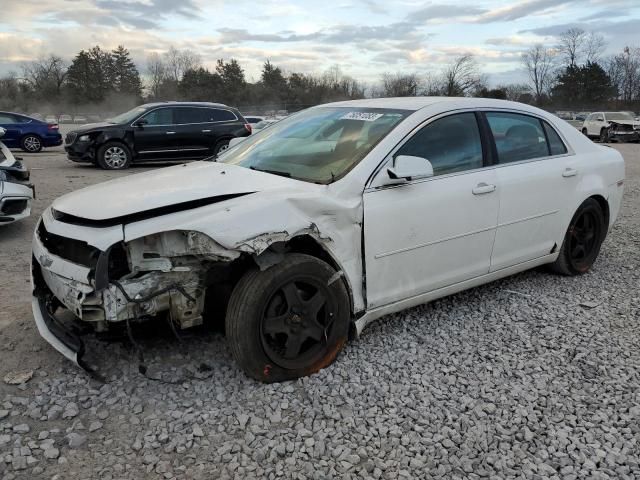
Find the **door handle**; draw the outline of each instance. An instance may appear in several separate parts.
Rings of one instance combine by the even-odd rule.
[[[473,187],[472,193],[475,195],[480,195],[490,193],[496,190],[496,186],[492,184],[488,184],[484,182],[480,182],[474,189]]]
[[[177,133],[174,131],[167,131],[166,133],[167,135],[171,135]]]
[[[566,168],[562,174],[562,176],[566,178],[576,176],[578,173],[579,172],[575,169],[571,168]]]
[[[208,129],[204,129],[206,130],[202,130],[202,133],[209,133],[212,131]]]

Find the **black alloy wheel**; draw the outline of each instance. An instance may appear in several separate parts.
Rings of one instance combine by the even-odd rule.
[[[334,301],[328,293],[326,285],[322,285],[317,279],[310,277],[290,280],[276,289],[271,296],[263,313],[261,325],[261,341],[266,354],[278,365],[288,369],[299,368],[307,369],[324,356],[325,346],[334,326],[336,306]]]
[[[567,231],[557,259],[551,266],[554,271],[566,275],[579,275],[587,272],[595,262],[606,234],[605,216],[599,203],[594,198],[589,198],[578,208],[571,221]]]
[[[225,329],[227,340],[234,358],[247,375],[264,382],[276,382],[298,378],[319,371],[333,362],[347,341],[351,317],[350,303],[345,283],[335,269],[325,262],[313,256],[297,253],[288,253],[282,261],[264,270],[252,269],[245,274],[234,288],[226,312]]]

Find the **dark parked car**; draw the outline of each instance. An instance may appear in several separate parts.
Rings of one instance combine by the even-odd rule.
[[[67,134],[65,141],[65,149],[70,160],[81,162],[91,162],[105,169],[125,169],[133,162],[164,160],[196,160],[216,155],[227,148],[230,140],[235,137],[243,137],[251,134],[251,127],[237,110],[222,104],[199,102],[164,102],[143,105],[101,123],[88,124]]]
[[[7,131],[1,141],[9,148],[20,148],[27,152],[34,153],[38,152],[44,147],[50,147],[57,146],[62,144],[62,137],[59,132],[57,123],[49,123],[20,114],[8,112],[0,112],[0,126]]]

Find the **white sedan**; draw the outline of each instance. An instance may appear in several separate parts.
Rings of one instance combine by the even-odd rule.
[[[99,332],[134,322],[169,320],[177,328],[191,327],[209,319],[222,319],[232,354],[241,368],[250,376],[265,382],[293,379],[316,371],[332,363],[350,336],[358,335],[369,322],[382,316],[544,264],[564,275],[577,275],[589,271],[619,210],[623,192],[624,164],[621,155],[613,149],[594,144],[573,127],[547,112],[522,104],[496,100],[456,98],[401,98],[349,101],[318,106],[293,115],[229,149],[214,162],[205,161],[156,170],[86,188],[57,199],[39,221],[33,240],[33,312],[40,333],[65,356],[82,365],[83,343],[57,315],[65,309]]]

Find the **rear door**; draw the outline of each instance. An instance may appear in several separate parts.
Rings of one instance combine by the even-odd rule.
[[[491,261],[491,272],[547,255],[561,246],[556,244],[566,228],[567,209],[576,187],[580,174],[575,155],[571,155],[558,133],[546,121],[530,115],[512,112],[485,112],[486,119],[495,142],[497,157],[496,171],[500,204],[497,228]]]
[[[140,160],[172,159],[176,159],[180,158],[180,146],[177,137],[177,126],[174,119],[175,115],[175,107],[160,107],[145,114],[141,119],[147,122],[143,125],[139,126],[134,126],[134,146]]]
[[[222,108],[207,108],[207,123],[204,129],[208,139],[208,142],[212,150],[219,141],[226,140],[246,133],[243,124],[235,113],[229,110]]]

